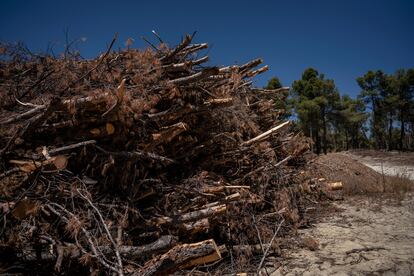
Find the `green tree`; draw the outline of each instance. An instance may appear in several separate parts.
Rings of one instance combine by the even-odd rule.
[[[409,109],[411,108],[414,96],[413,85],[412,81],[413,79],[413,74],[412,69],[407,71],[400,68],[394,75],[394,80],[393,84],[397,98],[396,103],[396,108],[398,112],[399,122],[400,120],[400,126],[399,149],[404,151],[404,141],[406,129],[406,124],[409,120],[410,115],[413,111]]]
[[[282,92],[275,95],[274,102],[274,108],[278,110],[284,110],[282,111],[280,116],[283,120],[287,118],[291,115],[289,111],[290,109],[287,98],[289,93],[287,92]],[[278,77],[272,77],[268,82],[264,89],[273,90],[278,89],[283,87],[282,83],[281,82]]]
[[[280,78],[274,77],[270,79],[267,84],[264,88],[267,89],[277,89],[282,88],[282,84],[279,79]]]
[[[360,100],[361,99],[370,106],[372,110],[371,123],[371,131],[375,141],[375,147],[378,149],[383,147],[384,143],[383,135],[384,136],[383,130],[384,114],[382,107],[383,102],[382,100],[381,93],[383,86],[385,75],[380,69],[376,71],[368,71],[364,76],[357,78],[357,82],[362,90],[359,95]]]
[[[364,102],[360,99],[353,99],[347,95],[343,95],[341,99],[337,120],[340,127],[340,131],[344,133],[345,147],[347,151],[350,147],[355,148],[360,148],[362,144],[366,141],[366,136],[364,130],[364,125],[367,120],[369,116],[365,111],[365,106]]]
[[[328,131],[327,132],[329,115],[333,110],[335,103],[339,98],[339,93],[333,80],[325,79],[324,75],[312,68],[308,68],[304,72],[301,79],[294,82],[292,86],[292,102],[296,113],[298,117],[300,126],[304,132],[306,134],[312,138],[316,147],[316,153],[320,153],[323,147],[324,153],[327,153],[328,143],[327,139]],[[320,133],[320,129],[322,129],[322,134]]]

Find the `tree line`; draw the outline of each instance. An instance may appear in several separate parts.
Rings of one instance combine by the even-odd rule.
[[[308,68],[303,73],[300,79],[294,81],[286,98],[277,104],[277,108],[287,109],[287,116],[291,116],[296,123],[296,127],[313,140],[312,147],[313,151],[319,154],[323,152],[365,148],[393,150],[414,150],[414,69],[401,69],[392,74],[386,74],[382,70],[370,71],[356,79],[361,90],[357,97],[353,98],[346,94],[340,93],[334,81],[313,68]],[[266,89],[276,89],[282,87],[280,80],[275,76],[267,84]]]

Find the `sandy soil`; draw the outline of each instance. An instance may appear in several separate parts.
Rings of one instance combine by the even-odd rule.
[[[330,217],[326,217],[312,228],[299,231],[301,237],[308,237],[319,243],[319,248],[314,251],[307,249],[299,249],[290,253],[282,262],[280,267],[270,275],[402,275],[414,275],[414,194],[408,194],[401,204],[388,203],[374,198],[360,197],[348,198],[344,201],[334,204],[344,210]],[[370,156],[353,155],[353,158],[361,161],[377,171],[391,174],[400,173],[400,167],[404,166],[406,172],[414,172],[414,164],[407,164],[407,162],[396,162],[381,156],[381,165],[377,166],[378,157]]]
[[[377,171],[386,175],[404,175],[413,180],[414,180],[414,153],[387,152],[363,151],[356,151],[351,153],[345,153],[345,154],[354,158],[369,167]]]

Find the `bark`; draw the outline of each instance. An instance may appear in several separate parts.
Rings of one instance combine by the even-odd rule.
[[[391,116],[392,116],[390,113],[389,117],[390,116],[389,120],[388,137],[388,150],[391,151],[392,149],[392,138],[393,120]]]
[[[247,146],[255,142],[261,141],[262,140],[268,137],[272,134],[274,133],[283,127],[288,125],[290,122],[291,121],[287,121],[257,136],[247,141],[242,143],[241,145],[243,146]]]
[[[404,138],[405,134],[405,124],[404,117],[401,113],[401,119],[400,117],[401,122],[400,135],[400,140],[399,142],[400,146],[400,150],[402,151],[404,150],[403,143]],[[401,111],[399,112],[404,112],[405,111]]]
[[[323,129],[323,148],[324,154],[327,154],[327,131],[326,118],[326,114],[324,109],[322,109],[322,116],[323,122],[322,120],[323,126],[322,125]]]
[[[198,243],[178,245],[166,253],[161,256],[159,256],[148,262],[141,268],[132,275],[138,276],[169,275],[179,270],[213,262],[221,259],[221,254],[214,240],[210,239]]]

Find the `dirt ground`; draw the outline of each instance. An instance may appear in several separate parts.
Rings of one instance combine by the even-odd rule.
[[[394,151],[390,152],[368,151],[353,151],[355,152],[344,153],[347,155],[359,161],[369,167],[381,173],[388,175],[404,175],[413,180],[414,180],[414,152],[407,153],[403,153]]]
[[[301,249],[291,252],[282,262],[279,268],[269,275],[275,276],[280,275],[414,275],[414,200],[413,193],[408,193],[402,201],[395,202],[389,199],[381,199],[377,197],[357,196],[346,196],[344,200],[333,204],[343,211],[324,218],[312,228],[298,231],[301,237],[308,237],[317,246],[307,246],[310,248],[319,247],[315,250]],[[359,152],[359,153],[345,153],[342,157],[337,154],[336,158],[352,163],[358,160],[378,172],[391,175],[401,173],[403,168],[407,176],[414,177],[414,155],[407,154],[403,156],[390,153]],[[329,163],[329,155],[322,161],[333,166],[333,162]],[[357,174],[360,178],[364,178],[364,172]],[[340,173],[344,174],[343,167]]]

